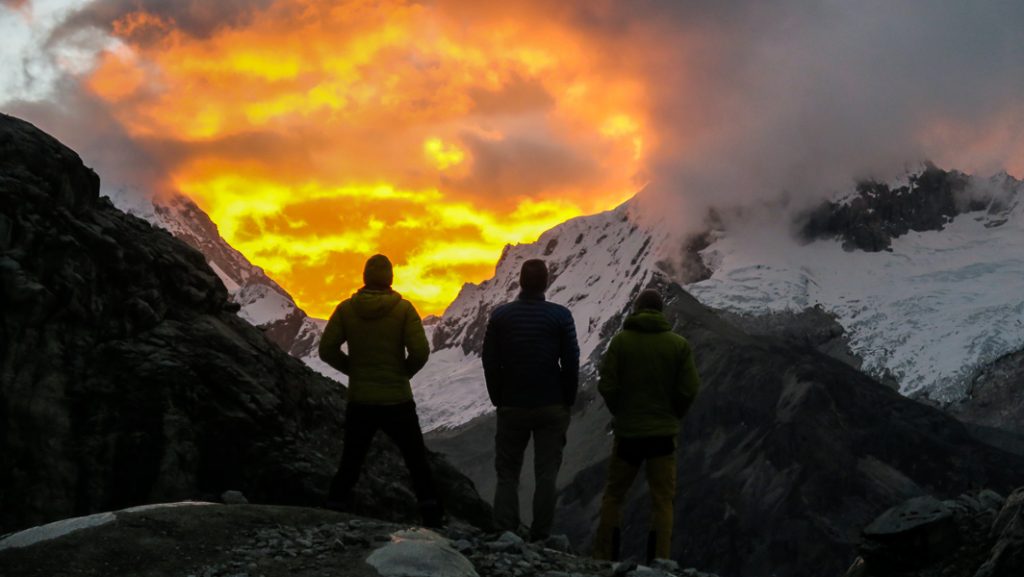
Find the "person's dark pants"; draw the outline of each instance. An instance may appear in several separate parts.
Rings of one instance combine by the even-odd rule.
[[[570,417],[570,409],[562,404],[535,408],[501,407],[497,409],[497,429],[495,439],[495,465],[497,481],[494,503],[494,514],[497,527],[501,530],[518,530],[520,520],[518,490],[525,449],[532,435],[534,442],[535,491],[533,501],[533,520],[530,537],[534,540],[546,538],[550,534],[557,497],[556,482],[562,459]]]
[[[343,451],[339,468],[332,481],[327,503],[351,508],[352,494],[376,431],[380,428],[398,446],[411,475],[414,492],[418,500],[425,525],[435,526],[440,524],[442,513],[441,505],[435,487],[414,402],[410,401],[400,404],[380,405],[349,403],[347,410]]]

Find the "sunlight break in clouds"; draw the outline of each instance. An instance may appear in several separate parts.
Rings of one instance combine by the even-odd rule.
[[[479,281],[489,276],[504,244],[531,241],[548,228],[577,215],[611,208],[637,192],[644,140],[643,89],[637,81],[621,74],[603,75],[582,37],[542,22],[498,20],[485,27],[463,25],[428,6],[402,2],[316,2],[281,0],[235,24],[197,35],[181,29],[173,18],[156,12],[130,11],[113,20],[109,33],[120,42],[102,54],[84,83],[105,102],[132,138],[167,164],[169,180],[158,188],[186,193],[208,212],[227,240],[275,278],[314,316],[327,316],[337,301],[361,285],[361,266],[367,255],[383,251],[396,261],[396,289],[410,297],[423,313],[440,313],[467,280]]]

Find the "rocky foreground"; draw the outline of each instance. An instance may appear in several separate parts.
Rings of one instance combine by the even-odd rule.
[[[1024,488],[1019,488],[1006,498],[990,490],[975,491],[954,499],[940,500],[927,496],[913,498],[885,512],[864,530],[859,555],[845,577],[1018,577],[1024,574]]]
[[[586,577],[715,577],[663,561],[652,567],[595,561],[572,553],[565,537],[554,537],[543,543],[527,543],[513,533],[489,534],[462,523],[437,531],[318,509],[255,505],[192,505],[117,512],[103,519],[106,523],[24,546],[30,540],[19,534],[0,542],[0,573],[6,577],[51,576],[113,576],[272,577],[293,576],[478,577]]]

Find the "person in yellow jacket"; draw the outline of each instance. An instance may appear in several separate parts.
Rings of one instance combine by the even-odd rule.
[[[319,356],[326,363],[349,377],[344,444],[340,466],[332,481],[326,507],[339,510],[352,510],[352,494],[375,433],[379,428],[397,444],[411,475],[424,525],[437,528],[443,522],[443,509],[432,477],[409,379],[424,366],[429,356],[429,347],[421,320],[413,305],[392,289],[393,267],[387,256],[379,254],[368,259],[363,272],[364,287],[338,305],[326,325],[319,346]],[[348,343],[348,354],[341,350],[342,343]]]
[[[613,338],[602,361],[598,389],[614,418],[614,443],[609,465],[608,481],[602,501],[599,525],[595,539],[594,557],[618,561],[623,501],[641,466],[645,466],[652,506],[651,526],[647,544],[647,560],[670,557],[676,477],[675,451],[680,422],[695,398],[699,387],[699,379],[690,345],[684,338],[674,332],[662,313],[663,301],[658,291],[649,289],[640,293],[634,304],[635,312],[624,322],[624,329]]]

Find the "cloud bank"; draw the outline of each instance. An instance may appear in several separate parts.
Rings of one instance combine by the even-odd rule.
[[[612,207],[642,187],[649,204],[677,213],[682,227],[697,224],[710,206],[761,202],[785,192],[802,203],[823,197],[861,177],[885,178],[924,159],[969,172],[1024,171],[1024,6],[1018,2],[888,1],[636,1],[479,3],[460,0],[366,2],[98,0],[70,10],[49,30],[29,66],[59,70],[48,97],[3,104],[76,145],[110,185],[191,195],[210,213],[230,241],[276,277],[309,309],[320,314],[357,285],[361,263],[369,251],[391,252],[408,292],[429,312],[439,312],[464,281],[487,277],[503,243],[527,240],[567,217]],[[40,12],[41,6],[20,5],[19,12]]]

